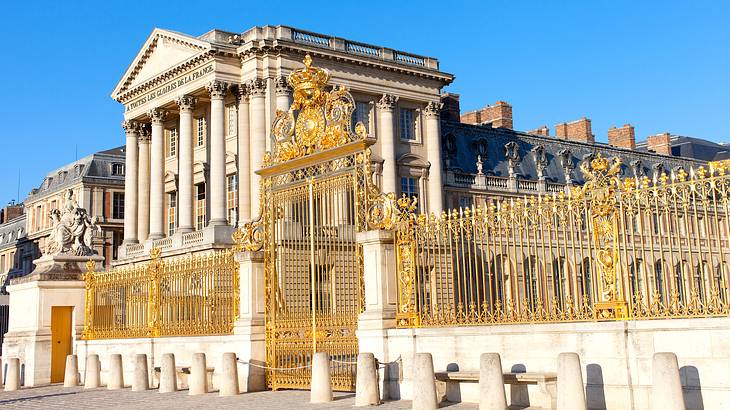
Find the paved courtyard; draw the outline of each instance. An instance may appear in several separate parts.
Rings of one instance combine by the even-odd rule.
[[[143,392],[133,392],[129,389],[114,391],[103,389],[64,388],[58,385],[44,387],[28,388],[13,392],[0,391],[0,409],[126,409],[244,409],[278,410],[287,409],[352,409],[354,404],[354,393],[336,393],[336,399],[332,403],[316,405],[309,404],[309,391],[296,391],[262,392],[245,394],[234,397],[218,397],[217,392],[199,396],[188,396],[187,391],[181,391],[174,393],[161,394],[154,390]],[[412,404],[408,401],[385,402],[378,410],[410,409]],[[445,404],[441,407],[455,410],[468,409],[477,409],[478,405],[468,404]]]

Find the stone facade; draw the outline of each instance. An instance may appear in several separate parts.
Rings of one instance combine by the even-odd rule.
[[[442,176],[439,121],[441,89],[452,81],[453,76],[440,70],[436,59],[378,46],[373,46],[284,26],[261,26],[239,33],[214,30],[197,37],[158,29],[154,30],[113,92],[112,97],[125,106],[124,123],[126,134],[127,202],[125,218],[125,240],[120,263],[144,259],[153,245],[162,249],[163,255],[229,245],[233,225],[256,218],[259,213],[259,176],[253,172],[261,167],[264,152],[272,148],[271,125],[277,110],[287,110],[292,100],[291,90],[286,81],[287,75],[300,66],[305,55],[310,54],[316,66],[329,70],[332,84],[347,86],[356,100],[354,119],[363,122],[369,134],[378,139],[373,151],[383,189],[387,191],[417,190],[421,209],[439,212],[443,209]]]
[[[0,302],[7,293],[5,289],[10,279],[30,273],[33,267],[32,262],[35,257],[39,254],[35,243],[27,239],[27,231],[26,216],[23,214],[0,225]],[[0,304],[7,304],[7,299],[5,302]]]

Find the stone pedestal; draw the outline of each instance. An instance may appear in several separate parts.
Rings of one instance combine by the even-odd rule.
[[[379,230],[357,233],[357,242],[363,246],[365,309],[358,319],[358,328],[356,332],[358,339],[359,351],[373,353],[375,357],[382,362],[393,360],[389,353],[387,337],[387,330],[395,328],[396,322],[397,288],[395,266],[395,253],[393,233],[389,231]],[[389,388],[390,380],[398,379],[400,371],[397,364],[391,364],[380,370],[380,378],[384,384],[379,388],[383,399],[397,399],[400,394],[393,394]]]
[[[263,252],[255,252],[245,251],[237,253],[235,257],[240,267],[240,295],[239,318],[234,325],[234,334],[239,341],[240,346],[236,351],[240,360],[252,364],[238,363],[239,391],[243,393],[248,392],[266,390],[265,372],[260,366],[265,365],[266,357],[265,324],[264,320],[265,306],[265,298]]]
[[[93,259],[99,268],[104,260],[101,256],[86,256],[82,257],[62,255],[51,256],[45,255],[34,262],[37,268],[29,275],[13,280],[7,288],[9,294],[10,316],[8,329],[3,342],[3,359],[12,358],[19,358],[22,365],[25,385],[30,387],[49,384],[51,380],[51,313],[54,306],[72,307],[71,347],[81,337],[84,323],[85,294],[83,274],[86,270],[86,262]]]

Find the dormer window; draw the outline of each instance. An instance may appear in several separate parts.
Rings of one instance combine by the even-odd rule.
[[[124,164],[120,163],[113,163],[112,166],[112,175],[115,176],[124,176],[125,173],[125,169]]]

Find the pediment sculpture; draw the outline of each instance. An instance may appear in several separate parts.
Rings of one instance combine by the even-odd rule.
[[[91,256],[97,254],[90,246],[95,232],[101,232],[101,228],[97,224],[98,217],[91,217],[88,213],[86,209],[80,207],[73,197],[73,191],[69,190],[65,192],[63,206],[59,209],[55,209],[49,212],[49,216],[52,221],[52,228],[51,233],[47,240],[44,255],[51,255]]]

